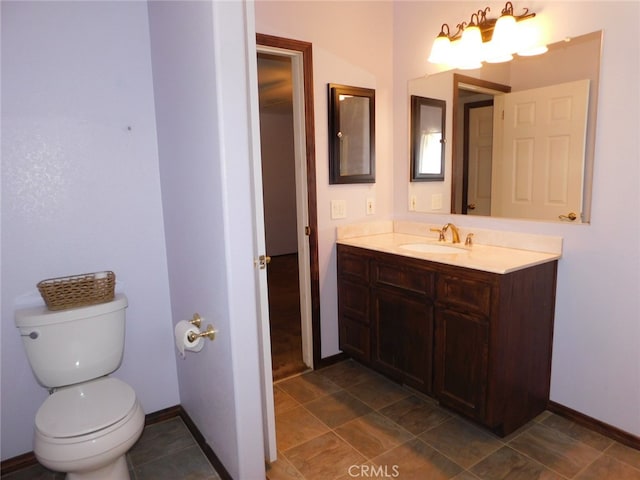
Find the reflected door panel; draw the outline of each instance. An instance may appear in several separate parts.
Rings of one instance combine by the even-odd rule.
[[[582,212],[584,164],[589,88],[589,79],[507,94],[495,98],[494,130],[500,130],[501,145],[493,151],[493,193],[491,213],[497,216],[556,220],[569,212]]]
[[[487,216],[491,215],[492,179],[492,157],[493,135],[493,105],[469,109],[468,172],[467,214]]]

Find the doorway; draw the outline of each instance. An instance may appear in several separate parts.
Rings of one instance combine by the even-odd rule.
[[[486,142],[488,128],[493,126],[487,115],[489,111],[493,112],[493,107],[485,110],[483,116],[477,115],[472,126],[471,112],[479,113],[482,107],[490,106],[496,96],[512,91],[510,86],[458,74],[453,74],[452,122],[453,126],[452,159],[452,185],[451,212],[473,215],[490,215],[491,184],[493,180],[491,176],[492,150]],[[472,128],[479,134],[474,140],[469,138]],[[469,142],[478,142],[470,146]]]
[[[492,159],[493,143],[493,97],[489,95],[489,99],[464,103],[463,152],[463,183],[462,214],[485,216],[491,216]]]
[[[272,374],[275,382],[318,365],[320,358],[319,289],[317,243],[317,222],[315,176],[315,158],[311,48],[309,43],[258,34],[257,43],[259,103],[266,253],[271,259],[267,272]]]

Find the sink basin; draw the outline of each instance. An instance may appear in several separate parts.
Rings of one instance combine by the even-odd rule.
[[[443,244],[429,243],[413,243],[411,244],[406,244],[400,245],[400,248],[414,252],[423,253],[448,254],[455,254],[466,253],[465,249],[461,248]]]

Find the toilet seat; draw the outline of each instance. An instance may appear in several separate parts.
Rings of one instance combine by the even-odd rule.
[[[38,410],[35,420],[36,429],[43,435],[50,438],[67,439],[89,435],[109,428],[122,420],[136,407],[137,403],[135,392],[130,386],[116,378],[107,377],[65,388],[55,392],[48,397]]]

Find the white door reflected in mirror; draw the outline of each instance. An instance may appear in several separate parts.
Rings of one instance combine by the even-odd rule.
[[[422,212],[484,215],[552,221],[563,221],[558,216],[577,211],[577,219],[574,223],[588,223],[590,219],[592,182],[599,83],[600,60],[603,31],[597,31],[550,45],[547,53],[537,57],[520,57],[507,64],[486,64],[477,70],[464,72],[461,77],[456,69],[408,81],[408,95],[438,98],[445,102],[447,110],[445,128],[447,132],[444,158],[445,172],[443,182],[418,183],[412,178],[408,186],[408,209]],[[528,193],[521,196],[525,183],[533,181],[519,165],[510,173],[519,175],[510,188],[519,209],[495,207],[496,182],[506,174],[493,167],[487,168],[493,156],[486,144],[475,144],[476,152],[469,151],[469,142],[482,142],[478,137],[473,141],[469,124],[465,119],[465,105],[486,100],[493,102],[494,97],[507,91],[516,92],[578,81],[588,79],[589,85],[582,159],[573,158],[574,152],[563,152],[560,140],[545,147],[543,157],[537,157],[545,169],[543,182],[548,190],[540,198],[553,204],[567,203],[557,215],[550,209],[537,209]],[[438,193],[445,199],[444,208],[435,209],[430,199]],[[511,165],[530,161],[511,157],[514,153],[505,154],[503,149],[501,159],[510,158]],[[494,130],[492,144],[503,145],[502,139],[495,137],[500,134]],[[580,197],[578,202],[569,199],[577,189]],[[456,75],[463,80],[453,81]],[[574,159],[569,162],[565,153]],[[473,154],[478,163],[474,165]]]

